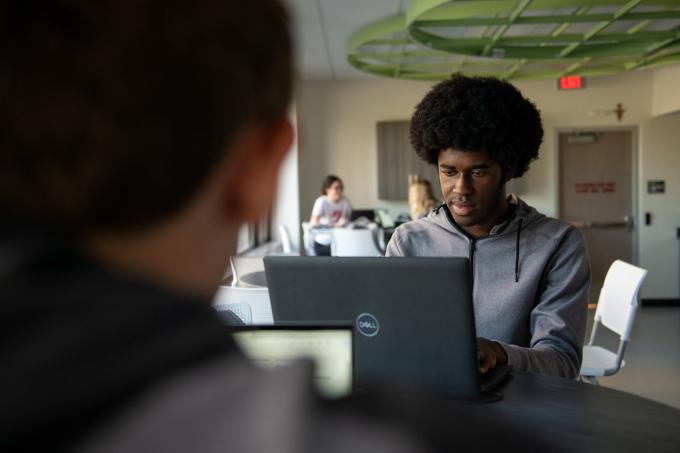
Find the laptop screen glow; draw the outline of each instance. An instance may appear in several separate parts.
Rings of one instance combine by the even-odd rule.
[[[315,381],[319,393],[329,398],[339,398],[350,394],[352,386],[352,332],[350,328],[304,329],[283,327],[275,328],[256,328],[232,332],[233,337],[240,348],[256,365],[266,369],[289,365],[296,360],[303,358],[311,359],[315,364]]]

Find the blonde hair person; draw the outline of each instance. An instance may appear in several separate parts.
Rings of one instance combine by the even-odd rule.
[[[430,182],[427,180],[418,180],[412,182],[409,187],[408,200],[411,218],[415,220],[427,216],[428,212],[439,204],[439,201],[434,196]]]

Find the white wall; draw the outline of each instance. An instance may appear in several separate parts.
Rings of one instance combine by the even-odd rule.
[[[654,71],[653,101],[652,108],[654,116],[680,111],[680,65],[675,65],[661,68]]]
[[[298,105],[300,140],[300,208],[302,218],[308,217],[314,199],[318,194],[320,180],[328,173],[335,173],[344,179],[347,193],[355,207],[388,207],[393,215],[407,210],[406,203],[380,201],[377,196],[377,153],[375,123],[379,121],[409,119],[414,108],[430,87],[431,83],[381,79],[346,81],[303,81],[298,90]],[[656,79],[666,79],[669,75],[658,76],[653,70],[588,79],[586,89],[579,91],[558,91],[554,81],[521,82],[516,84],[524,94],[535,102],[542,115],[545,131],[545,139],[539,153],[540,157],[517,185],[523,198],[547,215],[556,215],[558,195],[556,133],[557,129],[634,127],[639,131],[638,156],[645,169],[640,168],[640,179],[649,175],[647,153],[653,153],[653,165],[674,169],[675,174],[667,178],[667,186],[679,184],[680,176],[678,161],[663,148],[642,138],[646,128],[667,128],[669,124],[652,122]],[[664,274],[672,270],[670,261],[658,262],[649,256],[651,236],[640,234],[640,261],[649,266],[650,273]],[[647,298],[678,297],[677,283],[663,278],[644,285],[643,294]],[[674,232],[678,220],[660,219],[659,228]],[[677,203],[668,195],[662,203],[663,209],[677,209]],[[620,122],[612,112],[619,102],[626,111]],[[649,207],[647,198],[640,197],[638,216]],[[674,238],[672,243],[664,242],[665,247],[679,248]],[[674,266],[676,277],[678,265],[676,257]],[[670,130],[680,130],[680,123]]]
[[[378,200],[377,164],[376,122],[387,120],[408,120],[416,104],[432,85],[427,83],[380,79],[356,81],[306,81],[299,87],[298,102],[300,141],[300,196],[302,217],[309,217],[314,200],[318,196],[322,179],[328,174],[337,174],[345,182],[345,193],[355,208],[387,207],[392,215],[408,211],[406,202],[391,202]]]
[[[642,212],[650,212],[652,225],[640,227],[640,266],[650,270],[641,292],[643,298],[677,298],[679,293],[680,266],[680,241],[676,237],[676,228],[680,227],[680,113],[652,118],[642,124],[642,148],[646,151],[642,154],[640,167],[641,192],[640,203]],[[647,180],[666,180],[666,190],[665,194],[647,194]]]
[[[293,248],[299,250],[300,241],[299,228],[300,223],[299,186],[298,157],[297,122],[297,116],[296,107],[292,106],[289,116],[294,128],[296,137],[289,153],[282,165],[279,176],[277,196],[274,205],[274,211],[272,217],[272,226],[274,238],[279,239],[279,226],[284,225],[288,230],[290,235]]]

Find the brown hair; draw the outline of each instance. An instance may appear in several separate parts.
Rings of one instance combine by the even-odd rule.
[[[327,175],[322,182],[320,193],[322,195],[326,195],[326,192],[331,185],[336,182],[336,181],[340,183],[342,187],[343,183],[342,180],[338,177],[334,175]]]
[[[284,117],[291,95],[291,53],[287,15],[277,0],[228,1],[204,0],[181,2],[154,0],[60,0],[38,3],[29,0],[4,2],[0,25],[0,212],[14,221],[54,224],[72,230],[139,227],[159,221],[179,209],[195,193],[242,126],[249,122],[274,122]]]

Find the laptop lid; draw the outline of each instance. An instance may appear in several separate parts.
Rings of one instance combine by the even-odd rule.
[[[468,262],[467,258],[301,257],[272,256],[264,258],[274,323],[297,321],[322,323],[329,321],[348,321],[354,323],[356,344],[355,375],[358,384],[383,380],[387,377],[422,386],[432,387],[455,396],[476,398],[479,394],[479,381],[476,352],[476,340]]]
[[[354,221],[358,219],[363,217],[367,219],[371,222],[375,222],[375,211],[372,209],[354,209],[351,213],[349,221]]]
[[[345,397],[351,393],[353,382],[353,372],[354,348],[352,326],[342,325],[312,326],[308,325],[250,326],[229,328],[232,336],[242,352],[258,366],[267,369],[288,365],[297,360],[304,359],[312,360],[314,364],[314,381],[320,394],[329,398]]]

